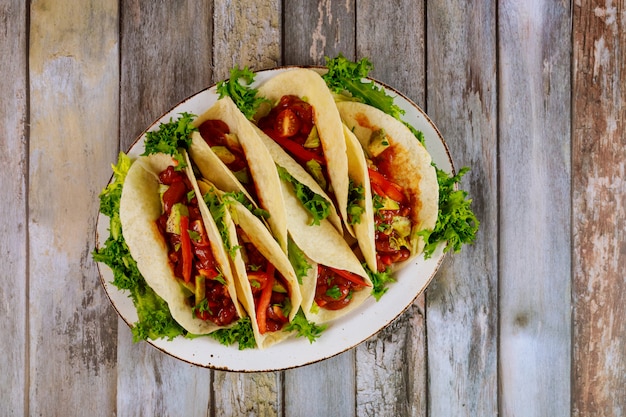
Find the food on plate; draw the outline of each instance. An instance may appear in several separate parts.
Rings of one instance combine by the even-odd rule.
[[[122,231],[130,252],[147,284],[167,303],[172,317],[190,334],[207,334],[233,325],[245,315],[237,298],[234,278],[220,236],[207,208],[198,197],[200,193],[186,154],[182,151],[187,166],[183,169],[178,168],[179,164],[170,155],[159,153],[138,157],[128,171],[122,189],[119,212]]]
[[[287,210],[290,214],[288,218],[288,229],[294,245],[290,245],[290,257],[296,255],[300,260],[300,266],[304,263],[309,265],[299,269],[299,276],[302,295],[302,308],[307,319],[318,324],[326,323],[344,315],[355,309],[370,296],[372,284],[370,279],[359,260],[343,237],[328,220],[323,220],[317,225],[310,225],[308,215],[299,202],[292,187],[283,182],[282,188]]]
[[[243,192],[249,200],[270,214],[265,220],[283,250],[287,251],[287,241],[286,214],[279,187],[280,181],[270,154],[259,137],[253,126],[228,96],[219,100],[192,122],[198,130],[191,133],[191,143],[189,147],[189,154],[195,165],[203,177],[212,183],[220,190],[228,192]]]
[[[332,96],[324,81],[318,73],[308,68],[290,69],[280,73],[259,85],[258,95],[270,101],[271,109],[260,112],[257,116],[257,126],[289,155],[314,179],[325,194],[316,193],[325,198],[330,195],[341,217],[345,220],[347,213],[349,186],[348,177],[348,165],[341,121]],[[282,167],[296,179],[301,177],[298,172],[291,172],[290,164],[283,163]],[[330,217],[334,225],[342,232],[341,225],[336,218]],[[335,211],[331,207],[329,214]]]
[[[262,349],[282,341],[294,333],[289,324],[294,318],[300,307],[302,299],[294,270],[286,254],[275,240],[262,221],[238,200],[240,196],[222,192],[206,180],[200,178],[199,183],[205,201],[223,237],[226,249],[229,254],[238,289],[239,299],[250,317],[257,346]]]
[[[365,194],[364,203],[365,212],[360,222],[353,224],[360,248],[371,270],[381,272],[389,268],[396,270],[422,252],[424,243],[419,233],[424,230],[432,230],[436,224],[438,212],[438,188],[437,177],[430,154],[403,123],[372,106],[354,101],[339,101],[336,106],[346,127],[346,138],[350,152],[349,162],[351,178],[372,192]]]
[[[371,65],[366,59],[354,63],[340,56],[328,61],[325,69],[286,68],[266,73],[260,83],[254,83],[254,72],[233,68],[230,79],[219,83],[199,100],[178,106],[167,115],[179,114],[178,120],[153,125],[131,149],[128,156],[121,152],[111,183],[101,192],[100,212],[110,218],[108,239],[94,251],[94,259],[111,267],[113,274],[112,286],[129,294],[139,318],[132,326],[134,340],[210,335],[224,345],[238,344],[240,348],[266,348],[289,337],[305,337],[312,343],[335,320],[365,306],[370,296],[378,301],[399,275],[395,273],[421,253],[427,258],[451,249],[458,253],[462,244],[473,242],[479,224],[463,191],[456,186],[467,167],[454,176],[436,167],[424,146],[424,135],[401,119],[404,112],[380,85],[366,78]],[[178,110],[194,108],[200,116]]]

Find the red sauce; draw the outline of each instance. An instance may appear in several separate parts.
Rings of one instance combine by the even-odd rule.
[[[315,299],[316,304],[320,307],[329,310],[338,310],[343,308],[351,302],[353,293],[362,289],[366,286],[360,285],[341,276],[327,267],[318,264],[318,272]]]
[[[381,272],[391,265],[405,260],[409,257],[411,253],[409,248],[403,246],[399,248],[392,246],[391,239],[394,234],[390,232],[394,217],[400,216],[412,219],[412,207],[410,204],[410,197],[404,189],[394,181],[391,168],[393,164],[394,152],[394,147],[389,147],[375,158],[373,161],[375,171],[382,175],[385,181],[379,181],[385,185],[378,184],[370,177],[371,187],[373,196],[386,197],[390,198],[398,204],[399,208],[395,210],[378,210],[375,216],[375,238],[376,254],[378,271]]]
[[[289,289],[283,276],[270,263],[260,252],[253,243],[249,241],[244,232],[238,227],[239,242],[242,247],[247,259],[246,267],[257,314],[257,319],[261,333],[278,331],[282,329],[288,321],[289,311],[291,307],[290,298],[288,293]],[[263,293],[267,286],[272,286],[271,295],[269,303],[262,313],[258,311],[261,301]],[[288,292],[280,292],[275,290],[281,287]],[[264,324],[259,322],[264,320]]]
[[[190,192],[193,188],[188,178],[184,172],[176,170],[171,166],[159,174],[160,183],[170,186],[163,195],[164,212],[157,220],[157,226],[167,245],[169,261],[177,278],[184,281],[181,235],[167,232],[166,224],[174,204],[181,203],[188,207],[189,217],[189,228],[194,236],[191,240],[191,277],[199,275],[205,275],[206,295],[208,308],[201,312],[196,312],[196,316],[203,320],[209,320],[221,326],[229,324],[238,318],[236,309],[226,286],[218,280],[212,279],[219,276],[217,261],[214,258],[198,205],[198,201],[195,195],[190,199]],[[195,300],[191,299],[191,304],[195,306]],[[192,278],[192,282],[196,279]]]

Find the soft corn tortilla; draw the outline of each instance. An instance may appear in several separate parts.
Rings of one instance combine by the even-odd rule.
[[[219,100],[203,114],[194,121],[194,126],[200,126],[205,120],[221,120],[229,126],[230,132],[237,136],[248,164],[251,179],[254,183],[258,199],[255,203],[271,214],[267,221],[275,238],[284,252],[287,252],[287,241],[286,212],[279,188],[280,180],[271,156],[258,135],[252,124],[235,105],[231,98],[227,96]],[[189,153],[191,157],[202,176],[215,185],[220,190],[228,192],[244,192],[249,199],[253,200],[244,187],[227,167],[212,150],[202,137],[199,132],[193,132]]]
[[[430,154],[403,123],[374,107],[362,103],[346,101],[335,103],[338,109],[342,119],[349,131],[353,132],[365,151],[373,132],[384,129],[391,148],[394,153],[392,179],[406,190],[409,196],[412,207],[411,257],[403,262],[392,265],[392,270],[400,269],[423,251],[424,243],[423,239],[416,234],[420,231],[427,229],[432,230],[435,226],[438,214],[438,185],[436,173]],[[372,240],[372,235],[356,228],[357,240]],[[366,169],[361,171],[365,182],[369,184],[369,177]],[[376,253],[364,254],[369,266],[371,257]],[[368,221],[373,223],[375,219],[368,217]],[[358,169],[353,172],[358,173]]]
[[[371,295],[371,288],[367,287],[355,293],[351,302],[345,307],[339,310],[328,310],[321,308],[313,308],[317,278],[317,264],[323,265],[355,273],[371,286],[371,282],[360,262],[343,237],[328,220],[322,220],[319,225],[312,226],[309,221],[308,214],[299,202],[292,189],[289,185],[282,183],[282,189],[287,209],[290,214],[288,218],[288,230],[293,241],[306,256],[312,266],[306,276],[302,278],[301,290],[302,294],[302,308],[307,319],[319,324],[334,320],[352,311],[365,301]]]
[[[345,141],[343,137],[343,129],[340,116],[335,105],[333,96],[325,82],[317,72],[309,69],[299,68],[285,71],[269,79],[258,87],[258,95],[277,102],[284,95],[295,95],[311,104],[313,108],[313,117],[324,153],[326,161],[330,184],[341,216],[344,221],[347,217],[348,191],[349,184],[348,177],[348,165]]]
[[[193,334],[208,334],[222,327],[212,322],[199,319],[193,314],[192,306],[188,304],[182,285],[175,276],[168,258],[167,246],[156,225],[156,221],[162,212],[162,204],[160,199],[158,174],[174,163],[172,158],[164,154],[156,154],[139,158],[132,165],[127,174],[123,187],[120,203],[120,217],[124,238],[140,272],[150,287],[162,298],[166,301],[173,317],[184,329]],[[200,205],[205,228],[215,258],[228,284],[228,290],[237,310],[238,316],[242,317],[243,312],[237,300],[232,272],[218,232],[215,224]],[[198,194],[197,186],[188,162],[187,174]]]
[[[233,199],[225,200],[229,198],[209,183],[203,180],[200,183],[203,193],[215,193],[224,203],[229,210],[225,210],[224,221],[228,228],[229,246],[235,248],[239,246],[236,229],[236,224],[240,227],[258,250],[276,269],[285,279],[287,285],[292,308],[289,314],[289,322],[293,319],[303,301],[294,270],[286,254],[274,239],[263,223],[244,206]],[[239,299],[250,317],[258,349],[263,349],[275,344],[289,337],[293,332],[283,331],[260,333],[256,317],[256,311],[251,287],[246,271],[246,266],[240,250],[236,250],[231,257]]]

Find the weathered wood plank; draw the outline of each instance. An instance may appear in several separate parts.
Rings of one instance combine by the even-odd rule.
[[[98,208],[98,194],[104,181],[110,176],[110,162],[118,149],[114,139],[118,132],[110,130],[118,123],[118,58],[117,1],[88,1],[68,7],[65,3],[42,0],[30,2],[30,102],[29,225],[29,351],[29,415],[112,415],[115,410],[115,382],[116,354],[115,350],[116,320],[113,314],[102,314],[111,307],[101,288],[91,253],[95,246],[94,233]]]
[[[500,359],[501,415],[566,416],[570,414],[571,317],[570,162],[570,56],[571,48],[570,35],[571,17],[568,3],[548,1],[521,2],[505,1],[499,3],[499,110],[500,229],[499,238]]]
[[[396,0],[387,2],[359,2],[357,13],[356,30],[357,43],[356,48],[356,58],[367,57],[373,62],[374,68],[370,75],[400,91],[422,107],[425,105],[425,21],[425,1]]]
[[[282,3],[277,0],[264,0],[251,3],[243,0],[215,0],[213,53],[214,59],[214,82],[229,78],[229,70],[235,66],[243,67],[248,66],[254,70],[259,70],[274,67],[281,63],[281,38],[282,30],[281,23]]]
[[[300,65],[325,65],[325,56],[332,57],[342,53],[346,56],[353,56],[355,49],[355,0],[334,1],[330,0],[310,1],[297,0],[285,2],[284,53],[284,63]]]
[[[0,349],[3,353],[0,359],[0,397],[4,398],[0,405],[0,415],[27,415],[26,391],[28,379],[28,347],[27,338],[28,334],[27,261],[27,217],[28,146],[27,141],[28,130],[27,57],[27,19],[25,3],[20,1],[11,1],[0,4],[0,54],[3,58],[0,62],[0,89],[3,93],[0,103],[0,187],[4,197],[0,202],[0,254],[3,283],[0,287],[0,316],[4,318],[0,323],[0,334],[5,335],[0,342]]]
[[[130,0],[121,3],[121,14],[120,147],[125,150],[140,133],[153,121],[183,99],[209,85],[212,77],[212,1],[196,2],[153,3]],[[211,387],[211,371],[194,367],[167,356],[145,343],[133,344],[127,328],[121,328],[119,334],[118,355],[118,412],[122,415],[188,415],[207,414],[210,407]],[[148,380],[150,389],[145,389]],[[120,321],[122,327],[127,326]]]
[[[496,415],[498,410],[497,351],[498,319],[497,238],[497,159],[496,11],[494,2],[476,2],[469,11],[467,5],[457,1],[430,2],[428,8],[427,110],[448,143],[456,167],[470,166],[471,170],[462,181],[461,187],[469,192],[474,211],[480,215],[481,227],[474,245],[464,247],[460,254],[449,255],[427,292],[428,369],[429,381],[429,416],[461,416]]]
[[[424,297],[422,294],[412,307],[380,334],[356,348],[357,415],[405,415],[426,416],[427,392],[426,355],[425,344]],[[398,90],[423,107],[425,88],[425,25],[424,2],[394,1],[390,2],[359,2],[356,14],[356,29],[357,33],[356,58],[367,57],[372,61],[374,68],[370,75]]]
[[[162,4],[135,0],[126,0],[121,3],[121,91],[120,132],[121,148],[126,149],[139,134],[151,123],[185,98],[208,86],[212,78],[212,52],[213,2],[208,0],[200,2],[188,1]]]
[[[574,3],[574,34],[573,57],[575,70],[573,84],[573,173],[573,246],[574,250],[573,275],[574,333],[572,383],[573,416],[611,416],[626,415],[626,306],[626,180],[625,158],[626,151],[626,61],[623,56],[626,45],[626,4],[623,0],[613,3],[583,0]]]
[[[214,61],[214,82],[228,78],[230,69],[235,66],[243,67],[248,66],[255,70],[277,66],[281,61],[281,2],[277,0],[265,0],[252,3],[242,0],[221,0],[215,2],[213,55]],[[282,402],[282,372],[275,372],[242,374],[218,371],[214,371],[214,402],[213,411],[215,415],[242,416],[281,416]]]
[[[316,2],[297,1],[285,3],[284,20],[284,28],[283,63],[295,65],[319,65],[325,63],[324,56],[334,57],[340,52],[352,58],[355,37],[354,26],[355,11],[353,2],[323,0]],[[355,412],[354,351],[349,351],[328,360],[297,369],[285,372],[284,380],[285,414],[317,416],[333,415],[352,416]]]
[[[356,401],[354,393],[354,360],[355,350],[351,349],[341,354],[317,363],[285,372],[284,382],[285,402],[285,416],[328,416],[333,415],[350,417],[355,415]]]

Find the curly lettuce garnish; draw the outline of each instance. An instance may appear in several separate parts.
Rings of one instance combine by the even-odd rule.
[[[479,227],[479,221],[471,209],[471,199],[467,199],[468,192],[455,188],[455,184],[459,182],[464,174],[469,171],[469,167],[464,167],[457,174],[453,176],[437,168],[437,175],[439,186],[439,213],[435,227],[432,231],[427,230],[417,233],[424,238],[425,243],[424,254],[426,259],[432,256],[439,242],[448,241],[448,246],[444,249],[444,253],[452,250],[456,253],[460,251],[463,244],[473,243]]]
[[[313,343],[316,339],[320,337],[322,332],[326,329],[326,325],[318,325],[314,323],[307,320],[301,308],[296,314],[291,322],[286,325],[284,329],[286,331],[296,331],[296,337],[304,337],[308,339],[310,343]]]
[[[230,79],[217,83],[217,90],[220,99],[228,95],[244,115],[251,121],[261,104],[268,100],[257,96],[257,90],[250,87],[256,75],[247,67],[241,69],[237,66],[230,70]]]
[[[148,155],[158,153],[170,154],[177,163],[176,170],[180,170],[186,167],[186,162],[180,150],[181,149],[188,149],[191,143],[191,133],[197,129],[191,124],[196,116],[184,111],[176,121],[171,120],[166,123],[161,123],[156,131],[147,132],[144,145],[145,149],[143,155]]]

